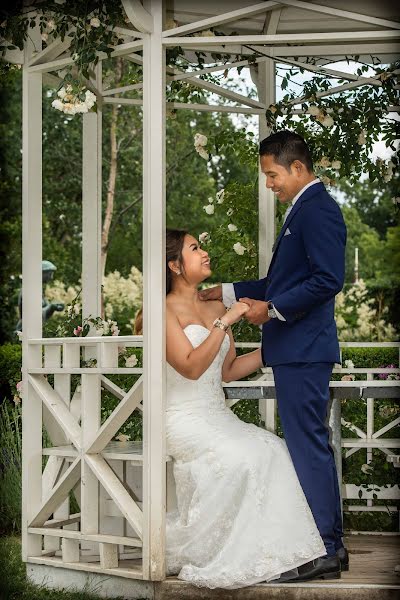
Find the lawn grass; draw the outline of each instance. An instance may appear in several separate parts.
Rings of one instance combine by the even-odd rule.
[[[78,591],[62,590],[58,591],[36,586],[32,584],[27,580],[26,573],[26,567],[21,558],[21,541],[19,537],[13,536],[0,538],[0,600],[99,600],[99,596],[90,592],[89,590]]]

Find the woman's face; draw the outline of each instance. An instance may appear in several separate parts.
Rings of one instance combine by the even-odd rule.
[[[200,243],[194,237],[189,234],[185,235],[182,253],[182,257],[185,277],[189,283],[197,283],[203,281],[211,275],[210,260],[207,252],[201,248]]]

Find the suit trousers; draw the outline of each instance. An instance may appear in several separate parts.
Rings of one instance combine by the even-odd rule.
[[[333,364],[332,363],[295,363],[273,366],[278,408],[280,418],[286,443],[301,485],[326,548],[328,555],[334,555],[342,545],[343,527],[337,472],[333,450],[329,442],[329,433],[327,425],[327,411],[330,400],[329,385]]]

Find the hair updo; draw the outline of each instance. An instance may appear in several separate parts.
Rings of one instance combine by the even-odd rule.
[[[184,239],[188,232],[183,230],[171,229],[167,229],[166,234],[166,294],[169,294],[172,288],[172,272],[168,264],[171,261],[177,261],[181,271],[184,272],[182,254]]]

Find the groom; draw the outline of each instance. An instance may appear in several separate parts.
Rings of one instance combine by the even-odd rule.
[[[283,574],[277,582],[290,581],[304,581],[316,578],[339,578],[341,570],[348,570],[348,554],[342,543],[342,521],[338,481],[333,451],[329,443],[326,421],[329,398],[329,383],[334,363],[340,362],[339,347],[334,316],[334,300],[344,283],[346,229],[340,208],[313,173],[312,159],[308,146],[300,135],[289,131],[280,131],[262,140],[259,151],[261,169],[266,176],[266,186],[274,192],[281,203],[287,205],[284,223],[273,247],[273,255],[267,275],[264,279],[217,286],[201,293],[203,300],[222,299],[227,307],[239,299],[251,307],[245,316],[251,323],[262,326],[262,354],[264,364],[273,368],[278,408],[286,442],[299,479],[326,548],[327,555],[297,568],[298,573]]]

